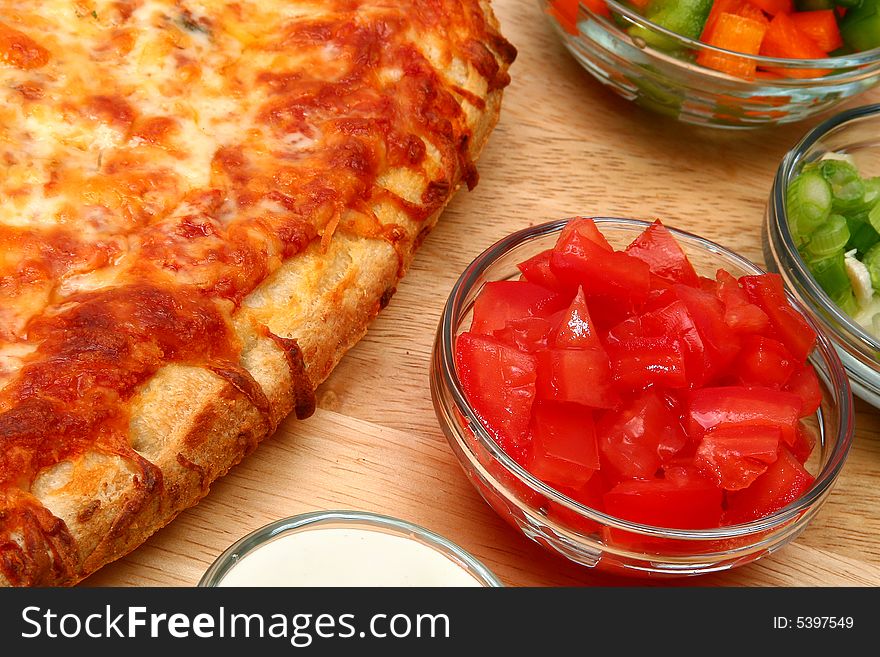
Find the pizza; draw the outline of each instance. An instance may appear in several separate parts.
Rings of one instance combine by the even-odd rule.
[[[125,554],[206,494],[211,484],[257,446],[289,413],[303,419],[315,410],[315,389],[390,299],[416,250],[457,188],[477,184],[475,160],[497,120],[515,49],[503,38],[487,0],[79,0],[0,0],[0,555],[0,585],[70,585]]]

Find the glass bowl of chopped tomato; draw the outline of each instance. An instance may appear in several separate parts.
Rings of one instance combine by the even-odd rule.
[[[764,253],[769,267],[780,274],[785,282],[835,344],[856,395],[880,409],[880,103],[851,109],[835,115],[808,132],[783,158],[775,176],[764,223]]]
[[[719,245],[660,223],[618,218],[573,218],[535,226],[510,235],[483,252],[462,274],[447,300],[434,344],[430,387],[438,420],[467,477],[488,503],[515,528],[549,550],[585,566],[628,575],[683,576],[717,571],[748,563],[785,545],[804,529],[828,497],[849,452],[853,430],[852,397],[845,370],[823,329],[783,287],[782,279]]]
[[[687,123],[726,128],[752,128],[797,121],[824,111],[876,85],[880,76],[880,9],[874,0],[844,0],[850,8],[835,0],[569,0],[540,0],[540,6],[564,45],[588,72],[620,95],[644,107]]]

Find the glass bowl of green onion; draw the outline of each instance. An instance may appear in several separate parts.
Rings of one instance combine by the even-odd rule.
[[[768,268],[781,274],[787,285],[812,314],[834,343],[851,380],[853,393],[880,409],[880,103],[847,110],[835,115],[808,132],[798,144],[784,156],[775,177],[764,224],[764,255]]]
[[[540,5],[563,44],[587,71],[618,94],[642,106],[687,123],[724,128],[755,128],[797,121],[829,110],[841,102],[869,89],[880,80],[880,0],[539,0]]]

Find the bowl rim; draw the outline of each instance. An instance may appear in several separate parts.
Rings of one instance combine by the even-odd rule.
[[[713,52],[722,55],[735,56],[764,66],[803,69],[829,68],[834,69],[834,73],[812,78],[788,78],[761,80],[761,84],[775,84],[800,87],[813,83],[836,79],[837,74],[843,75],[866,65],[874,65],[880,67],[880,47],[845,55],[814,59],[789,59],[747,54],[729,50],[681,35],[655,23],[633,9],[614,0],[605,0],[606,4],[615,12],[620,14],[633,23],[646,25],[652,30],[691,49]],[[669,57],[668,53],[648,45],[641,46],[624,30],[608,18],[593,11],[581,1],[578,5],[578,15],[591,18],[613,32],[624,35],[636,46],[653,54]],[[730,79],[745,80],[737,77],[696,64],[699,70],[712,72]],[[692,63],[672,56],[672,60],[686,64]],[[550,7],[552,0],[540,0],[544,6]]]
[[[433,549],[463,569],[482,586],[504,588],[503,584],[491,570],[477,558],[456,543],[422,526],[402,519],[367,511],[337,509],[308,512],[283,518],[259,527],[234,542],[217,557],[206,570],[198,582],[197,587],[216,587],[241,559],[267,543],[281,536],[306,530],[321,529],[323,525],[334,525],[355,526],[372,530],[382,530],[393,535],[418,541]]]
[[[877,361],[873,354],[880,352],[880,339],[869,332],[842,310],[828,295],[813,277],[798,250],[788,225],[786,192],[789,181],[803,161],[809,149],[835,130],[851,123],[880,116],[880,102],[848,109],[833,115],[810,130],[783,156],[774,178],[771,195],[771,206],[774,210],[772,226],[789,256],[797,266],[789,268],[789,272],[806,293],[806,305],[815,303],[819,311],[845,327],[857,340],[852,340],[834,327],[830,327],[836,336],[844,340],[851,347]]]
[[[654,526],[621,519],[589,507],[567,496],[532,475],[515,461],[497,444],[467,401],[455,368],[454,343],[457,334],[454,320],[463,300],[476,281],[489,266],[516,246],[559,232],[574,216],[528,227],[504,237],[478,255],[457,279],[444,306],[438,330],[440,376],[456,407],[467,419],[468,427],[475,438],[507,472],[534,491],[584,517],[609,527],[652,537],[698,541],[739,538],[780,528],[807,511],[830,491],[844,464],[851,448],[854,430],[852,393],[846,373],[832,343],[822,328],[791,293],[786,292],[789,301],[817,333],[817,343],[814,350],[828,367],[830,388],[839,394],[842,407],[838,409],[840,424],[837,428],[837,440],[833,451],[806,493],[781,509],[763,518],[745,523],[705,529],[682,529]],[[676,238],[729,258],[745,270],[758,274],[767,273],[750,260],[706,238],[677,228],[665,226]],[[592,218],[598,226],[619,226],[643,230],[653,222],[630,218],[597,216]],[[470,460],[476,458],[467,440],[459,440]],[[452,430],[458,434],[465,429],[456,425]]]

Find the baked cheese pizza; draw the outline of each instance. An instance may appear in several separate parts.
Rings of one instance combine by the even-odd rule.
[[[0,0],[0,504],[0,583],[7,585],[68,585],[128,552],[207,493],[210,484],[245,456],[291,412],[304,419],[315,407],[314,391],[391,297],[415,250],[459,185],[478,182],[474,162],[496,121],[515,50],[501,35],[487,0]]]

